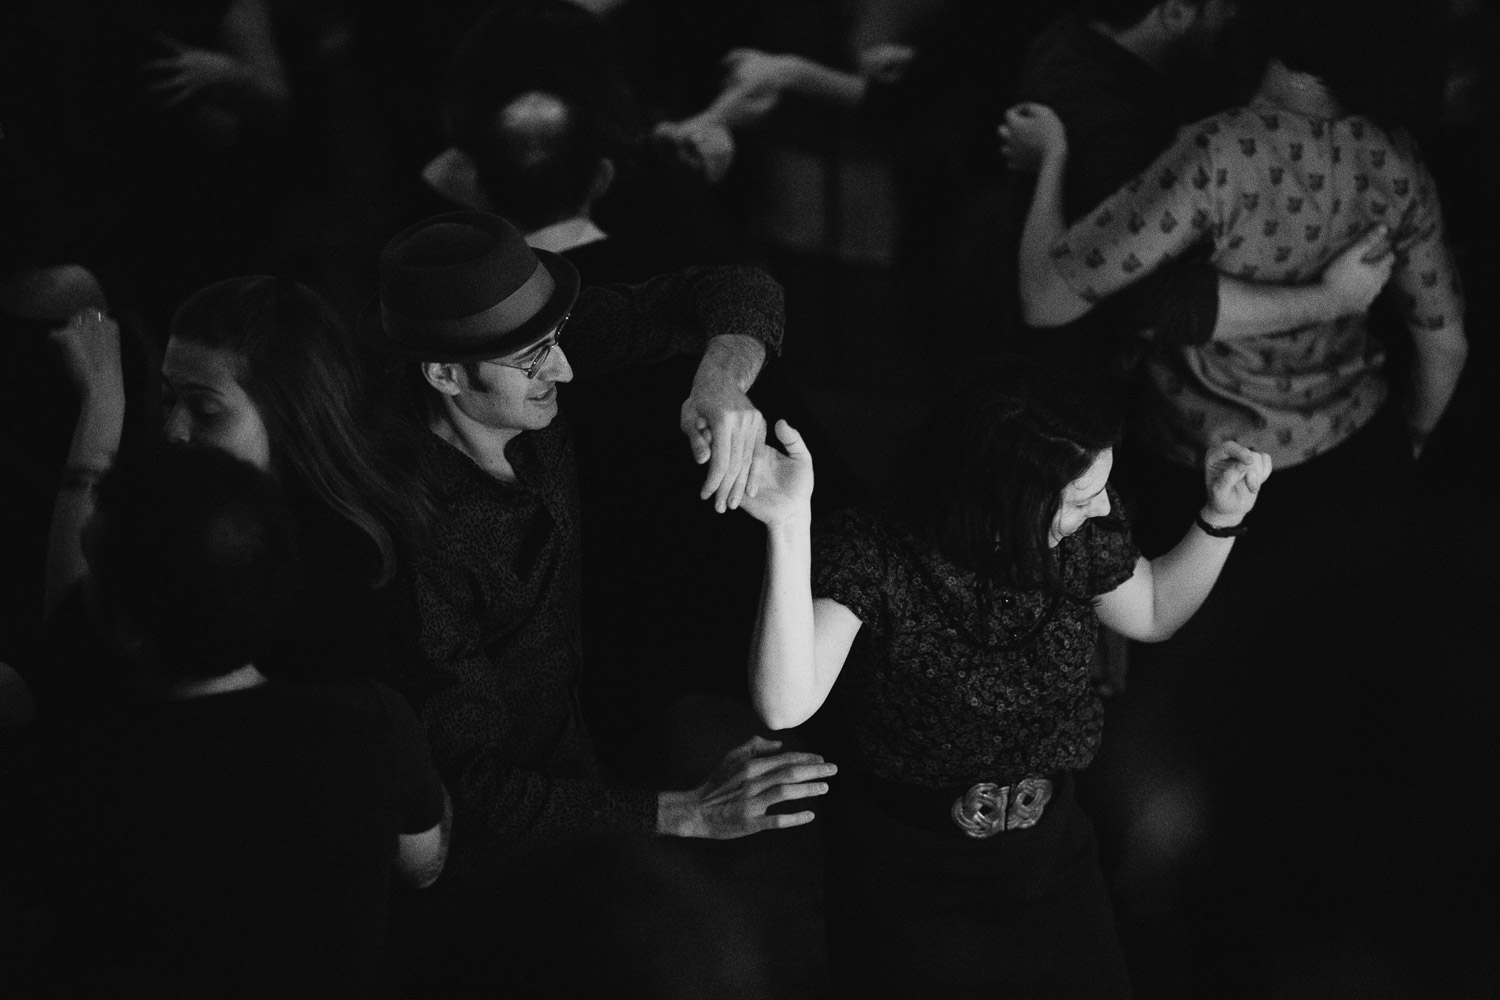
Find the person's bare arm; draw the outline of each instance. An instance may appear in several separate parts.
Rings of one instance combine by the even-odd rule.
[[[126,402],[120,358],[119,326],[98,308],[83,309],[51,333],[50,339],[61,355],[63,365],[80,398],[80,408],[51,519],[44,586],[44,616],[49,616],[67,592],[88,573],[82,547],[83,530],[94,512],[94,488],[113,464],[122,437]]]
[[[1468,349],[1463,322],[1454,318],[1437,330],[1412,328],[1414,351],[1408,394],[1404,409],[1408,431],[1411,436],[1414,456],[1419,457],[1450,403],[1467,359]]]
[[[1201,606],[1216,582],[1235,540],[1231,537],[1220,537],[1204,532],[1196,523],[1173,549],[1153,560],[1139,559],[1133,576],[1099,599],[1096,609],[1100,622],[1128,638],[1146,642],[1159,642],[1171,637]],[[1272,472],[1270,457],[1230,441],[1212,448],[1204,461],[1208,498],[1199,519],[1216,529],[1236,527],[1254,505],[1259,489]]]
[[[409,884],[417,888],[425,888],[434,883],[443,870],[448,853],[453,815],[451,799],[444,787],[443,794],[443,810],[441,820],[428,830],[413,834],[399,834],[396,867],[398,875]]]
[[[1379,224],[1338,254],[1315,281],[1299,285],[1279,285],[1251,282],[1221,274],[1218,281],[1219,307],[1212,340],[1222,341],[1277,334],[1366,312],[1391,276],[1395,258],[1390,249],[1388,228]]]

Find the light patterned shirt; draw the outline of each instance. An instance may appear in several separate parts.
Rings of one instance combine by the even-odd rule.
[[[1154,164],[1072,227],[1051,253],[1058,270],[1071,287],[1090,302],[1110,296],[1201,241],[1211,241],[1213,263],[1224,274],[1260,283],[1293,285],[1314,280],[1333,257],[1376,224],[1387,223],[1398,256],[1391,283],[1402,317],[1414,334],[1462,321],[1463,300],[1453,259],[1446,243],[1436,189],[1407,134],[1389,133],[1358,115],[1332,120],[1311,119],[1259,97],[1248,106],[1222,113],[1188,127]],[[1365,314],[1270,335],[1187,347],[1155,342],[1149,355],[1135,432],[1152,450],[1180,464],[1196,466],[1206,448],[1227,438],[1269,453],[1280,468],[1294,465],[1338,445],[1372,418],[1388,397],[1381,344],[1370,337]]]

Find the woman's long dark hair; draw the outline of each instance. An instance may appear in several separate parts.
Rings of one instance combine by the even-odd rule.
[[[346,327],[333,307],[310,288],[290,280],[262,275],[228,279],[200,289],[178,308],[171,325],[170,336],[235,353],[239,359],[238,382],[255,405],[270,439],[273,470],[284,482],[300,485],[363,532],[378,550],[380,568],[373,585],[382,586],[394,576],[398,563],[398,541],[417,545],[432,514],[432,502],[420,476],[405,476],[390,444],[374,431],[381,417],[368,406]]]
[[[1064,488],[1085,473],[1099,454],[1119,440],[1119,422],[1113,414],[1073,391],[1043,367],[1023,359],[1005,358],[988,363],[939,405],[926,424],[903,481],[899,508],[912,529],[953,563],[976,574],[985,584],[1020,589],[1062,590],[1056,558],[1047,540]]]

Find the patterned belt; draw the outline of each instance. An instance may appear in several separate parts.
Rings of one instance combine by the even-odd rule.
[[[1029,828],[1037,824],[1049,802],[1059,790],[1058,782],[1066,780],[1066,772],[1059,771],[1043,776],[1012,779],[1009,784],[982,782],[965,789],[961,786],[932,787],[893,781],[876,776],[857,766],[841,767],[837,786],[848,789],[889,816],[911,826],[952,835],[959,831],[971,838],[986,839],[1003,831]]]
[[[951,813],[953,821],[965,835],[976,839],[986,839],[1002,832],[1032,827],[1038,822],[1053,793],[1053,782],[1046,778],[1025,778],[1011,785],[1000,786],[990,782],[977,783],[952,802]]]

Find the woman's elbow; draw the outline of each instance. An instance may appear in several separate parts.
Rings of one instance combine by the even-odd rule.
[[[801,706],[757,703],[756,707],[757,713],[768,730],[775,731],[792,729],[806,721],[813,714],[812,710],[804,710]]]
[[[1164,642],[1172,638],[1179,629],[1181,625],[1155,625],[1138,635],[1128,637],[1136,641],[1151,644]]]
[[[1021,291],[1021,313],[1026,324],[1034,328],[1049,328],[1062,326],[1077,319],[1088,311],[1088,304],[1082,298],[1072,294],[1070,289],[1060,284]]]

